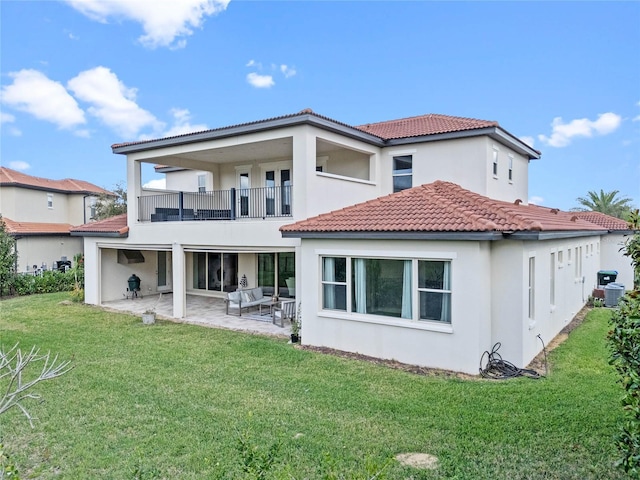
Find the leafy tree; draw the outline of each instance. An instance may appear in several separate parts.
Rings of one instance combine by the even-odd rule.
[[[127,194],[126,187],[123,187],[122,184],[118,183],[113,190],[115,197],[111,195],[103,194],[100,195],[96,204],[94,219],[97,220],[101,220],[125,213],[127,212]]]
[[[586,197],[579,197],[576,199],[582,206],[573,209],[579,211],[594,211],[599,212],[622,219],[626,219],[631,211],[631,203],[632,199],[627,197],[618,197],[619,191],[615,190],[609,192],[605,192],[601,189],[599,194],[593,191],[589,191]]]
[[[16,272],[17,259],[16,244],[15,239],[8,234],[6,230],[6,225],[0,214],[0,296],[10,293],[11,284]]]

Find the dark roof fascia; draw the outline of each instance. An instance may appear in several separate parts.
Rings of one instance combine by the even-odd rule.
[[[176,137],[155,140],[112,147],[112,152],[116,154],[127,154],[162,148],[220,139],[242,135],[306,124],[313,126],[382,147],[386,144],[378,137],[349,126],[311,114],[303,114],[292,117],[278,118],[255,123],[222,128]]]
[[[25,237],[51,237],[70,236],[70,232],[35,232],[21,233],[10,232],[8,235],[17,239]]]
[[[484,128],[449,132],[412,137],[391,139],[386,142],[386,146],[393,146],[447,140],[472,137],[486,135],[493,139],[510,147],[517,152],[528,157],[530,159],[539,159],[541,154],[535,150],[529,147],[521,141],[499,127],[486,127]]]
[[[98,192],[83,190],[73,190],[73,191],[56,188],[50,188],[25,184],[16,182],[0,182],[0,187],[12,187],[43,191],[55,193],[62,193],[70,195],[87,195],[99,197],[102,193]],[[114,194],[108,194],[107,192],[106,196],[117,196]]]
[[[421,232],[348,232],[281,232],[283,238],[318,239],[355,239],[368,240],[372,239],[379,240],[447,240],[474,241],[519,240],[546,240],[598,236],[608,234],[608,230],[577,230],[575,231],[533,231],[511,232]]]
[[[400,231],[390,232],[362,232],[281,232],[283,238],[318,239],[348,239],[371,240],[449,240],[472,241],[489,241],[498,240],[503,238],[502,234],[498,232],[404,232]]]
[[[504,236],[506,239],[521,240],[550,240],[557,239],[576,238],[592,236],[600,236],[610,233],[605,229],[601,230],[582,230],[560,231],[526,231],[509,233],[505,233]]]
[[[71,236],[84,237],[99,237],[120,238],[128,238],[128,232],[122,234],[117,232],[89,232],[75,231],[71,232]]]

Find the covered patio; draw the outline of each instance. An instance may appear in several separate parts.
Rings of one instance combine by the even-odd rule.
[[[109,309],[141,315],[145,310],[155,310],[158,319],[217,328],[222,328],[285,337],[290,335],[290,323],[286,322],[284,328],[272,323],[270,315],[260,315],[257,309],[245,313],[241,316],[225,314],[225,304],[222,299],[196,295],[187,295],[187,318],[177,319],[172,317],[173,293],[164,293],[159,295],[145,295],[141,298],[128,299],[124,298],[119,300],[103,302],[102,307]]]

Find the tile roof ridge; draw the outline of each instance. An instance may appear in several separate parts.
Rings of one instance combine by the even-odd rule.
[[[435,196],[442,205],[448,206],[451,210],[459,215],[463,218],[469,219],[472,224],[482,227],[481,230],[499,230],[499,226],[494,222],[479,214],[457,201],[462,197],[469,201],[477,204],[487,203],[488,198],[465,189],[459,185],[452,182],[438,180],[430,184],[422,185],[428,189],[432,187]],[[450,194],[454,194],[457,196],[450,199]]]
[[[486,120],[470,117],[459,116],[435,113],[426,113],[428,114],[416,115],[396,119],[392,119],[376,122],[369,122],[365,124],[356,126],[356,128],[366,127],[366,126],[400,122],[413,120],[425,118],[429,118],[452,119],[476,122],[491,123],[495,126],[499,126],[499,122],[492,120]]]

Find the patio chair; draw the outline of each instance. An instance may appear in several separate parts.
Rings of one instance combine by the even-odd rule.
[[[273,324],[284,327],[284,320],[287,319],[291,321],[295,318],[295,313],[296,304],[295,300],[287,300],[282,302],[278,305],[274,306],[272,312],[273,316],[272,320]]]

